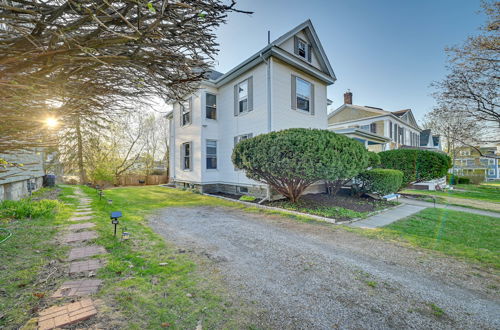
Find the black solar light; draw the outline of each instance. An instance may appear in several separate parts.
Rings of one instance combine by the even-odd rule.
[[[115,212],[111,212],[110,218],[113,220],[111,222],[114,226],[114,235],[116,238],[117,226],[119,223],[119,222],[118,218],[122,217],[122,212],[120,211],[113,211]]]
[[[112,204],[112,200],[110,198],[109,200],[108,198],[107,203],[111,205]]]
[[[101,201],[103,193],[102,189],[101,188],[99,191],[99,195]]]

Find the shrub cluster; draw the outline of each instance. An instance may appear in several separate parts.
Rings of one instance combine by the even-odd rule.
[[[60,205],[60,202],[56,200],[50,200],[42,199],[44,200],[35,201],[28,198],[16,201],[8,200],[0,202],[0,218],[13,218],[17,219],[30,218],[35,218],[48,217],[52,215],[57,209]]]
[[[397,192],[402,184],[403,178],[403,172],[398,170],[384,169],[377,168],[377,169],[366,170],[362,172],[356,177],[355,182],[352,187],[354,193],[360,195],[364,193],[373,193],[382,196]]]
[[[278,192],[292,201],[296,202],[304,190],[313,183],[320,180],[333,181],[353,177],[368,166],[368,153],[363,145],[355,140],[326,130],[295,128],[275,132],[264,134],[242,141],[236,145],[233,152],[232,159],[235,166],[239,169],[245,170],[247,176],[252,179],[269,184]]]
[[[445,176],[448,170],[451,166],[451,158],[447,155],[442,153],[424,150],[408,149],[399,149],[380,152],[379,154],[381,161],[380,167],[388,169],[393,169],[403,171],[403,181],[401,187],[402,188],[413,182],[420,182],[439,178]]]

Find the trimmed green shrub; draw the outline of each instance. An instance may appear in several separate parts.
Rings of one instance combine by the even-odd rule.
[[[381,160],[379,155],[377,153],[373,152],[368,152],[368,167],[374,168],[380,165]]]
[[[382,168],[399,170],[403,172],[403,180],[401,188],[405,187],[412,182],[420,182],[440,178],[446,175],[448,170],[451,166],[451,160],[449,156],[442,153],[424,150],[410,149],[398,149],[381,152],[379,154],[381,161],[380,167]]]
[[[470,178],[466,177],[458,177],[457,181],[459,185],[460,184],[470,184],[471,180]]]
[[[321,180],[332,181],[356,176],[359,172],[367,167],[368,161],[368,153],[362,144],[355,140],[326,130],[297,128],[293,128],[276,132],[272,132],[241,141],[233,150],[232,161],[237,168],[244,170],[249,178],[268,184],[278,192],[293,202],[297,201],[305,189],[314,182]]]
[[[360,195],[364,193],[374,193],[380,196],[384,196],[398,191],[403,181],[403,172],[398,170],[384,169],[379,168],[363,171],[356,177],[355,184],[353,184],[353,192],[354,192]]]

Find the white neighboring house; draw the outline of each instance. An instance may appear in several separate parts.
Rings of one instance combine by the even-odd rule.
[[[187,96],[184,101],[173,104],[173,111],[167,116],[170,120],[170,179],[178,187],[196,188],[204,192],[218,192],[250,194],[262,197],[269,196],[269,188],[264,184],[248,179],[243,171],[236,170],[231,160],[232,151],[236,143],[244,139],[261,134],[291,128],[327,128],[327,86],[334,83],[336,78],[311,21],[307,20],[268,45],[225,74],[213,71],[194,94]],[[309,191],[324,190],[323,185],[318,185]]]

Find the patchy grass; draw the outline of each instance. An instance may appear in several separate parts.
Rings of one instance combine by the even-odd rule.
[[[201,320],[203,328],[238,328],[245,324],[244,311],[238,311],[222,298],[223,294],[211,284],[203,283],[207,279],[198,278],[195,262],[189,258],[187,254],[167,242],[147,225],[146,216],[158,208],[188,206],[235,206],[235,203],[180,190],[152,186],[104,190],[104,198],[100,202],[96,191],[86,187],[81,188],[93,199],[92,206],[97,216],[95,222],[99,237],[95,242],[107,248],[107,266],[98,272],[98,278],[104,280],[104,286],[97,295],[122,315],[122,322],[132,329],[169,327],[183,329],[194,329]],[[118,210],[123,212],[123,216],[120,220],[119,232],[128,231],[132,237],[126,241],[113,237],[113,228],[109,219],[109,212]],[[107,199],[113,200],[111,205],[107,204]]]
[[[43,298],[54,283],[55,278],[46,273],[49,262],[65,255],[65,250],[57,246],[52,240],[58,230],[57,226],[70,216],[71,209],[59,202],[46,200],[34,201],[26,199],[17,202],[11,201],[0,203],[0,227],[4,228],[11,232],[12,236],[0,245],[0,303],[0,328],[15,329],[20,327],[28,320],[36,314],[37,310],[44,306],[46,302]],[[0,235],[0,240],[5,236],[6,232],[2,231]],[[43,191],[37,195],[42,196]]]
[[[442,197],[453,197],[467,199],[472,199],[491,202],[496,203],[500,203],[500,185],[484,184],[481,185],[465,184],[454,185],[454,190],[440,191],[431,191],[408,189],[403,191],[403,193],[407,193],[424,195],[428,195]]]
[[[373,230],[368,230],[349,228],[347,229],[373,237],[391,240],[399,240],[418,247],[441,252],[445,254],[484,264],[485,265],[500,268],[500,257],[498,250],[500,243],[500,219],[481,215],[436,208],[428,208],[406,218],[393,223],[385,227]]]
[[[428,305],[431,308],[433,315],[437,317],[441,317],[445,314],[443,309],[436,305],[437,304],[432,303]]]

